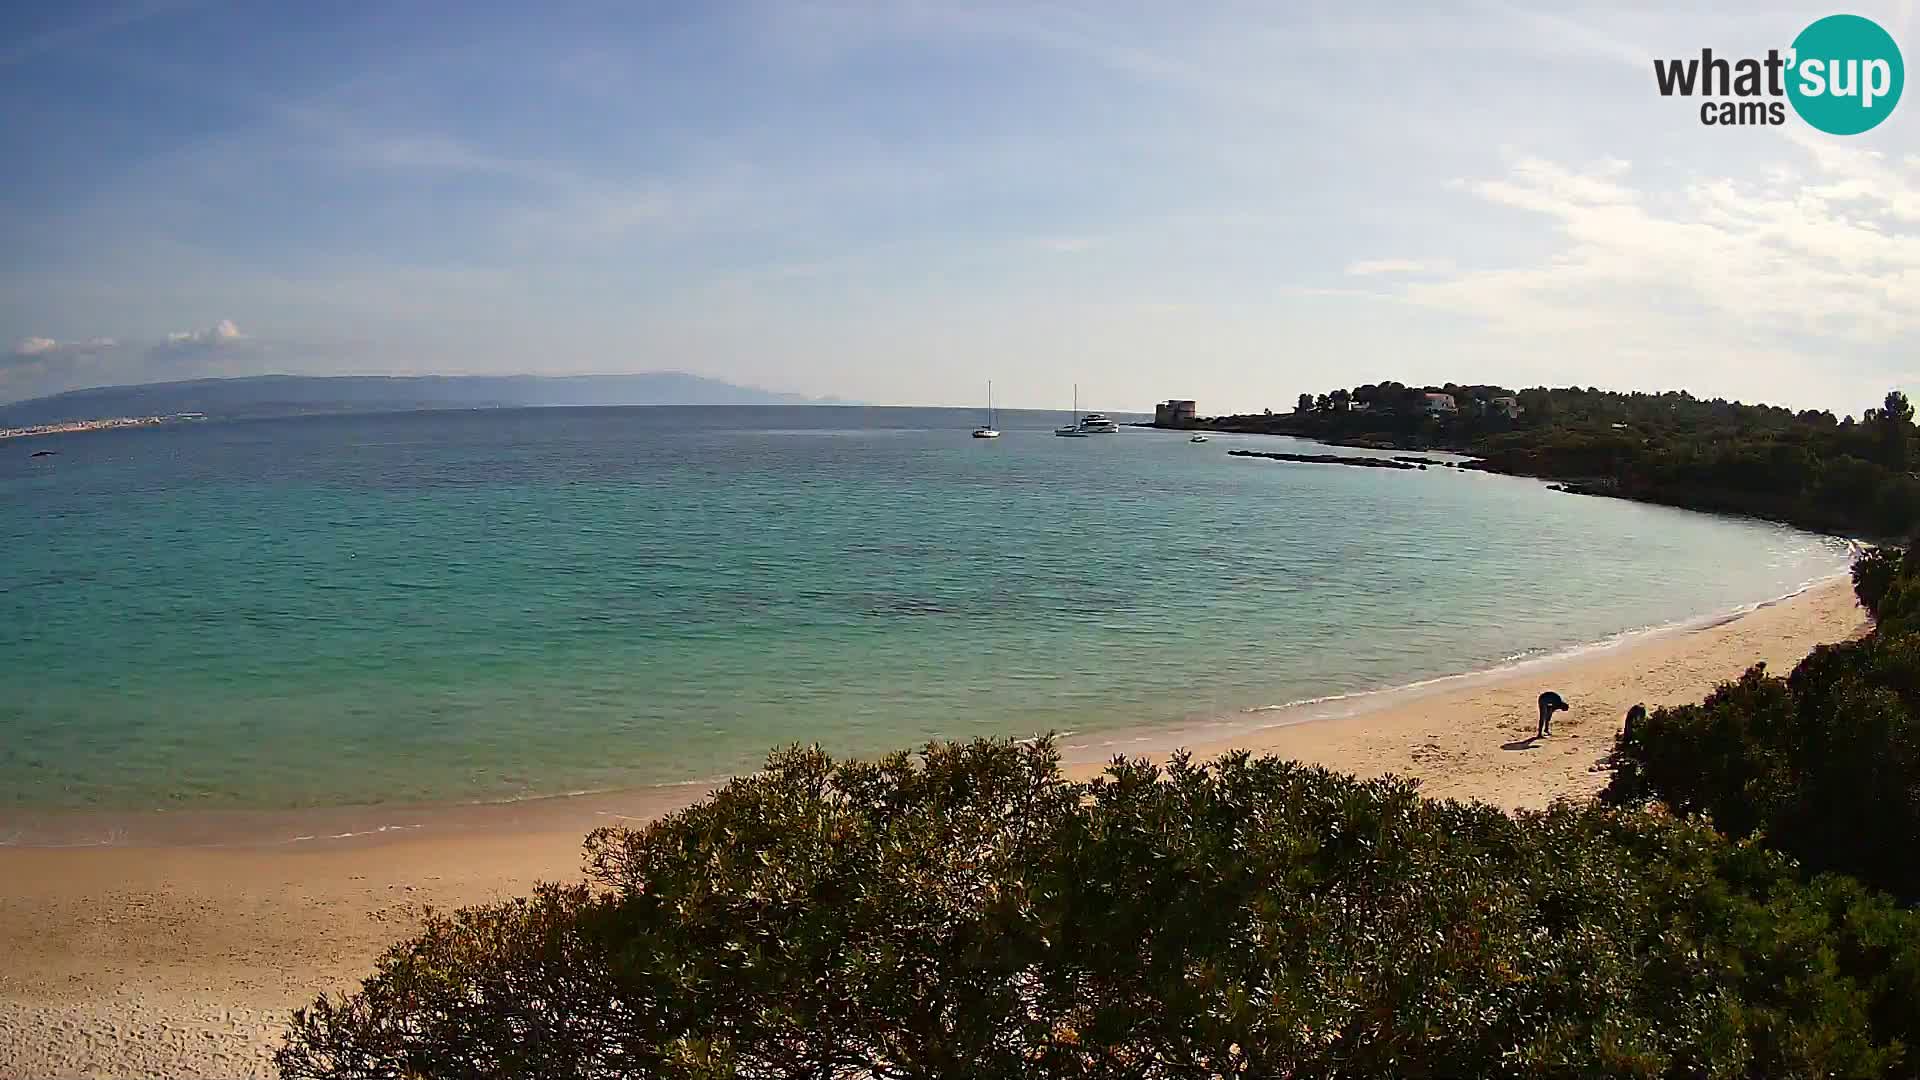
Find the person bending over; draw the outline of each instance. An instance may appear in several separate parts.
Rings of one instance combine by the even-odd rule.
[[[1536,738],[1551,736],[1552,731],[1552,717],[1555,712],[1568,710],[1569,706],[1557,692],[1548,691],[1541,694],[1539,698],[1539,720]]]

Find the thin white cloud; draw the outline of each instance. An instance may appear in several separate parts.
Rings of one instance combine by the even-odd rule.
[[[495,153],[445,132],[370,130],[338,111],[306,106],[276,109],[294,130],[309,133],[314,141],[299,152],[322,157],[328,164],[352,172],[381,172],[480,177],[514,186],[523,193],[519,201],[502,212],[499,223],[503,234],[512,241],[537,245],[590,244],[616,239],[632,231],[681,221],[693,215],[696,199],[671,191],[666,183],[644,178],[600,179],[559,162]]]
[[[1307,103],[1319,88],[1309,79],[1268,63],[1255,71],[1251,58],[1269,56],[1283,41],[1256,19],[1189,19],[1171,15],[1158,19],[1116,19],[1107,7],[1053,4],[1044,7],[995,5],[901,5],[883,9],[895,32],[941,40],[972,37],[1007,42],[1056,54],[1157,88],[1210,101],[1235,109],[1294,116],[1313,112]],[[1229,48],[1238,53],[1235,64],[1222,66]],[[869,23],[882,16],[869,10],[861,15]]]
[[[0,364],[0,401],[34,397],[85,387],[141,384],[185,379],[270,374],[317,362],[337,365],[345,358],[338,344],[262,339],[243,333],[233,321],[227,318],[199,331],[169,333],[163,339],[128,342],[102,337],[67,343],[36,335],[15,345],[11,363]]]
[[[167,334],[167,343],[175,346],[198,345],[223,345],[244,341],[246,337],[231,319],[223,319],[210,328],[197,331],[174,332]]]
[[[70,46],[155,17],[196,6],[199,0],[150,0],[150,2],[126,4],[85,18],[73,21],[0,48],[0,69],[16,65]]]
[[[531,206],[520,208],[502,217],[501,230],[509,240],[525,247],[549,251],[562,247],[589,247],[619,239],[635,230],[661,226],[678,220],[681,204],[663,191],[592,191],[577,188]]]
[[[1507,178],[1465,183],[1465,187],[1489,201],[1552,215],[1569,207],[1591,207],[1624,206],[1635,201],[1639,193],[1620,182],[1630,170],[1630,163],[1617,159],[1606,159],[1583,170],[1569,168],[1553,162],[1531,157],[1522,157],[1514,162]]]
[[[1387,298],[1384,294],[1364,289],[1314,286],[1289,286],[1277,290],[1277,295],[1293,297],[1323,299],[1350,299],[1376,301]]]
[[[1920,175],[1895,173],[1874,153],[1816,149],[1814,182],[1797,187],[1773,177],[1755,181],[1726,177],[1692,180],[1673,192],[1632,187],[1628,163],[1612,160],[1582,169],[1535,158],[1519,158],[1504,177],[1465,184],[1464,188],[1487,202],[1545,216],[1562,243],[1543,263],[1464,271],[1442,281],[1409,284],[1404,295],[1422,305],[1479,316],[1498,329],[1544,336],[1575,331],[1637,341],[1666,334],[1677,319],[1721,326],[1721,341],[1750,340],[1755,333],[1791,333],[1866,345],[1883,345],[1920,332],[1920,232],[1911,228],[1913,206],[1920,205]]]
[[[1387,259],[1353,261],[1346,268],[1345,273],[1349,276],[1398,275],[1414,275],[1450,271],[1453,267],[1451,260]]]
[[[65,355],[83,355],[104,351],[116,347],[117,343],[113,338],[97,337],[81,341],[63,342],[52,338],[37,336],[30,336],[20,340],[12,349],[12,355],[17,358],[50,358]]]
[[[578,174],[554,163],[492,152],[444,132],[369,129],[341,110],[311,105],[270,105],[266,109],[285,124],[285,131],[298,136],[297,151],[350,169],[488,176],[523,182],[537,187],[574,188],[585,183]]]
[[[1646,47],[1623,39],[1580,20],[1551,12],[1531,10],[1502,3],[1487,3],[1485,7],[1501,16],[1505,23],[1532,27],[1541,48],[1609,61],[1637,68],[1646,68],[1654,54]]]

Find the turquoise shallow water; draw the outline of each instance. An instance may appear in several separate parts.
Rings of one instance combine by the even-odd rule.
[[[1768,600],[1846,567],[1845,545],[1781,527],[1549,492],[1534,481],[1440,470],[1409,473],[1228,459],[1226,449],[1287,440],[1218,438],[1204,445],[1141,429],[1084,441],[1051,438],[1052,414],[1006,414],[996,443],[966,438],[978,417],[968,411],[774,407],[485,411],[205,424],[0,443],[0,808],[280,807],[490,799],[682,781],[753,766],[772,745],[797,739],[864,753],[942,737],[1120,730],[1406,683]]]

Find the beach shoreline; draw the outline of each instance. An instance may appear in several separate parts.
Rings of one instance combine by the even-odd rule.
[[[0,1075],[263,1076],[287,1014],[320,992],[352,989],[382,949],[411,932],[424,910],[491,901],[526,892],[537,881],[578,877],[582,836],[596,825],[641,822],[699,800],[710,786],[690,785],[449,809],[429,830],[388,809],[387,830],[352,828],[343,813],[337,835],[304,828],[308,841],[272,844],[160,843],[130,835],[105,845],[0,847],[0,947],[12,961],[0,975]],[[1740,614],[1632,635],[1572,652],[1349,700],[1300,704],[1247,717],[1244,724],[1196,724],[1068,751],[1066,769],[1074,777],[1095,776],[1114,753],[1160,757],[1180,746],[1202,759],[1236,748],[1274,754],[1365,776],[1416,777],[1428,795],[1527,809],[1594,794],[1607,780],[1600,763],[1628,706],[1693,702],[1758,660],[1783,673],[1816,645],[1857,635],[1867,625],[1845,579],[1832,579]],[[1543,689],[1558,690],[1573,706],[1548,740],[1533,740],[1534,698]]]

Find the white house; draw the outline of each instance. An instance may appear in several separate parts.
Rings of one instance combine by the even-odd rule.
[[[1435,415],[1443,413],[1455,413],[1458,409],[1457,403],[1453,395],[1441,392],[1426,392],[1424,396],[1424,410],[1430,415]]]

